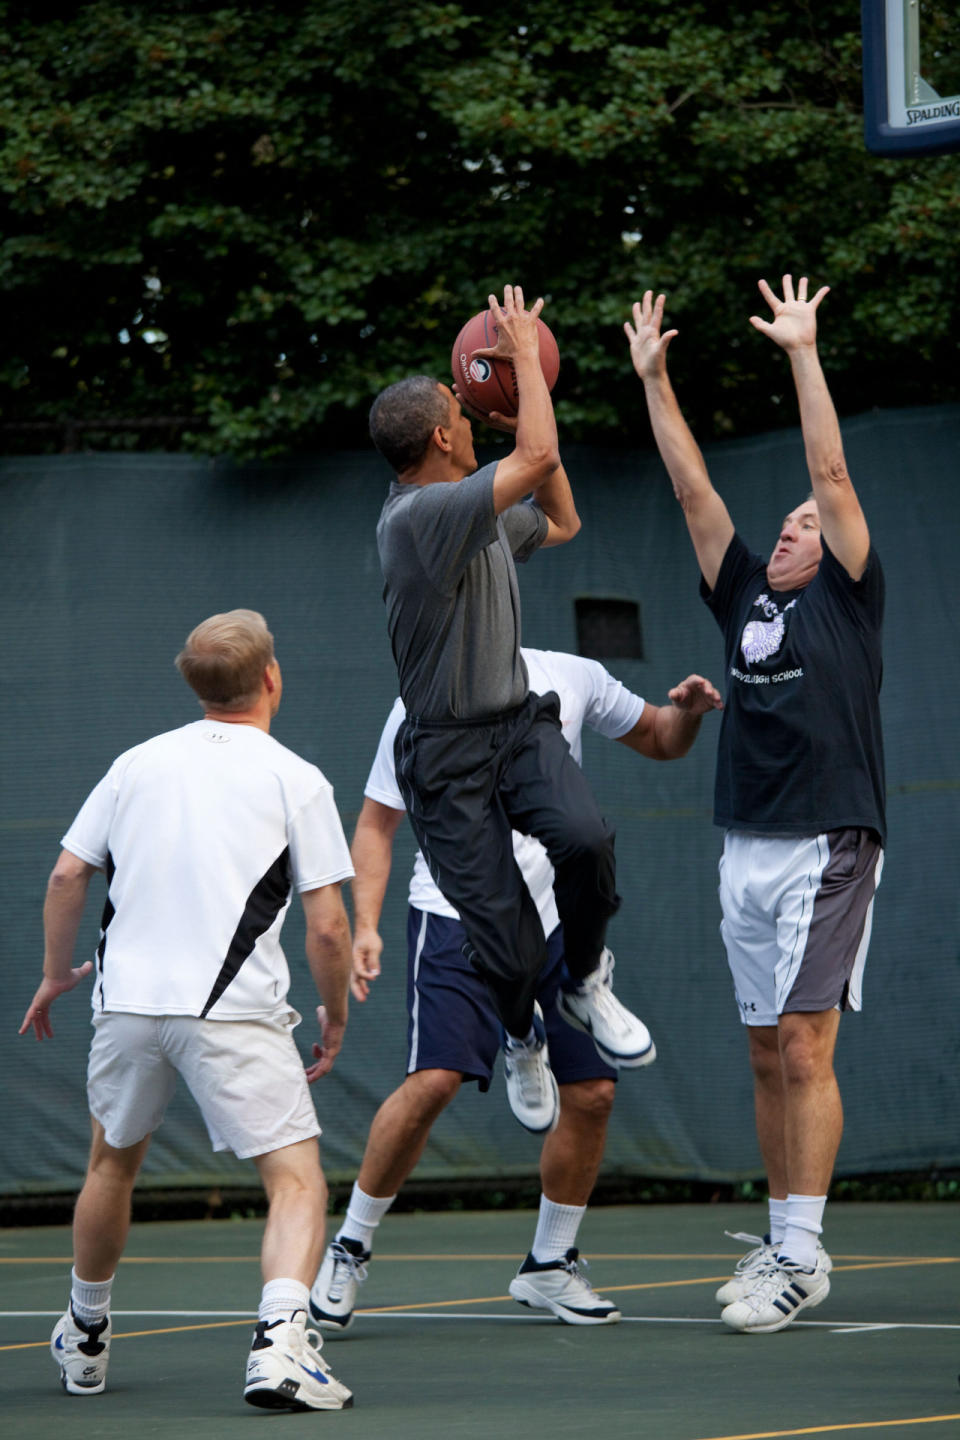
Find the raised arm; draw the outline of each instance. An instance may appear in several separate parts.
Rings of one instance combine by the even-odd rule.
[[[49,878],[43,913],[45,947],[43,965],[43,979],[28,1007],[18,1032],[22,1035],[32,1028],[37,1040],[54,1037],[49,1012],[55,999],[74,988],[92,970],[92,961],[87,961],[79,967],[73,967],[73,956],[90,880],[97,868],[63,849]]]
[[[619,742],[650,759],[664,761],[680,758],[688,752],[698,735],[703,715],[712,710],[723,708],[722,697],[710,681],[698,675],[691,675],[667,693],[671,705],[661,706],[646,704],[635,726],[625,735],[618,737]]]
[[[654,438],[683,512],[703,576],[711,590],[715,587],[721,563],[734,533],[734,527],[725,504],[711,483],[702,454],[682,414],[667,372],[666,353],[677,330],[661,333],[665,297],[662,293],[654,300],[651,290],[633,306],[633,325],[628,321],[624,326],[634,367],[643,384]]]
[[[367,796],[364,800],[355,831],[351,851],[355,874],[352,884],[354,916],[354,934],[351,989],[355,998],[362,1002],[369,995],[369,984],[379,976],[383,943],[379,931],[379,921],[391,869],[394,838],[405,812],[387,806]]]
[[[316,1064],[307,1069],[308,1080],[312,1082],[330,1070],[341,1047],[347,1022],[351,965],[350,928],[340,884],[336,883],[301,892],[306,925],[305,951],[312,977],[323,1002],[316,1011],[321,1030],[321,1043],[312,1046]]]
[[[544,303],[540,298],[526,311],[521,287],[505,286],[502,307],[493,294],[489,298],[492,315],[497,327],[498,345],[473,353],[512,361],[519,391],[514,450],[498,464],[494,480],[494,507],[499,514],[532,492],[548,520],[547,546],[563,544],[578,532],[580,525],[567,476],[561,464],[552,399],[541,368],[537,320]]]
[[[869,530],[846,465],[838,420],[818,356],[816,311],[830,289],[824,285],[811,300],[807,300],[808,280],[801,276],[795,299],[792,275],[783,275],[783,299],[778,298],[764,279],[758,282],[761,293],[773,312],[772,322],[752,315],[749,322],[788,353],[799,403],[801,424],[810,479],[819,512],[821,533],[829,548],[854,580],[860,579],[866,566],[870,544]]]

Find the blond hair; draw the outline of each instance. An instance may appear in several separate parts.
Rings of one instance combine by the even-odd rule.
[[[227,711],[240,711],[253,706],[260,694],[265,669],[274,659],[273,637],[261,613],[246,609],[237,609],[207,618],[192,630],[174,663],[177,669],[205,706]]]

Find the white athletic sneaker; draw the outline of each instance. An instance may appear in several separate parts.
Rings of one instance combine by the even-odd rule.
[[[310,1294],[309,1309],[311,1319],[322,1328],[337,1331],[345,1331],[352,1323],[358,1288],[367,1278],[366,1264],[371,1255],[356,1241],[337,1238],[328,1246]]]
[[[621,1314],[611,1302],[598,1295],[587,1282],[578,1265],[579,1251],[571,1247],[563,1259],[539,1263],[529,1253],[509,1287],[510,1294],[520,1303],[528,1307],[548,1309],[563,1322],[576,1325],[594,1325],[615,1323],[621,1319]]]
[[[503,1045],[503,1064],[508,1100],[515,1117],[526,1129],[535,1134],[551,1133],[556,1127],[559,1119],[559,1093],[556,1080],[550,1067],[546,1036],[540,1007],[535,1002],[533,1021],[535,1040],[527,1044],[506,1034]]]
[[[58,1321],[51,1336],[51,1353],[60,1368],[61,1382],[68,1393],[79,1395],[99,1394],[104,1390],[108,1365],[112,1328],[109,1316],[89,1325],[75,1317],[71,1306]]]
[[[258,1322],[247,1363],[244,1399],[253,1406],[269,1409],[314,1410],[337,1410],[353,1407],[353,1397],[348,1388],[336,1380],[320,1354],[321,1338],[315,1330],[306,1330],[306,1313],[298,1309],[289,1321]]]
[[[830,1282],[828,1273],[819,1266],[807,1271],[790,1261],[774,1260],[758,1275],[752,1288],[741,1298],[727,1305],[721,1313],[721,1319],[731,1329],[746,1333],[773,1333],[791,1323],[802,1310],[820,1304],[829,1294]]]
[[[770,1243],[768,1235],[761,1237],[742,1232],[723,1232],[731,1239],[753,1244],[756,1248],[752,1249],[737,1262],[733,1276],[717,1290],[715,1298],[722,1305],[730,1304],[746,1295],[753,1286],[760,1272],[776,1259],[776,1247]],[[818,1243],[817,1252],[817,1267],[828,1274],[832,1269],[832,1261],[822,1245]]]
[[[617,1000],[611,989],[614,959],[610,949],[605,947],[597,969],[585,978],[574,991],[559,990],[557,1004],[563,1018],[571,1025],[589,1034],[602,1058],[611,1066],[631,1068],[651,1064],[656,1058],[655,1047],[647,1027]]]

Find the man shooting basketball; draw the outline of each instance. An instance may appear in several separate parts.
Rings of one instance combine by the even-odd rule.
[[[718,750],[714,820],[726,830],[720,873],[722,932],[742,1020],[748,1028],[758,1139],[769,1185],[770,1233],[758,1243],[719,1292],[725,1324],[752,1334],[778,1330],[829,1293],[831,1261],[819,1241],[825,1202],[842,1131],[842,1104],[832,1064],[841,1010],[858,1008],[885,831],[883,761],[879,708],[884,577],[844,457],[837,417],[818,358],[816,312],[828,288],[807,299],[807,280],[783,276],[783,299],[759,281],[774,320],[751,317],[752,325],[788,353],[795,386],[813,495],[789,511],[770,559],[749,553],[708,475],[700,450],[684,420],[667,375],[666,352],[677,331],[661,332],[664,298],[647,292],[625,327],[634,366],[644,385],[653,433],[680,502],[702,574],[701,593],[724,633],[729,685]]]
[[[613,960],[605,945],[606,923],[617,908],[613,837],[561,733],[557,695],[533,696],[520,650],[520,609],[515,567],[540,547],[567,543],[580,524],[560,456],[552,402],[540,365],[537,324],[542,300],[526,311],[521,288],[506,286],[502,308],[491,295],[499,342],[484,353],[512,360],[519,390],[514,450],[502,460],[477,470],[470,423],[450,388],[422,375],[398,383],[379,394],[370,412],[372,441],[396,471],[377,529],[389,630],[406,717],[396,739],[397,780],[430,875],[464,921],[467,957],[486,982],[508,1037],[507,1059],[516,1083],[507,1088],[514,1112],[529,1129],[546,1132],[557,1121],[557,1085],[549,1070],[542,1022],[535,1010],[535,989],[546,954],[540,917],[513,857],[512,828],[541,839],[551,859],[570,981],[558,1000],[567,1020],[586,1029],[612,1065],[642,1065],[654,1056],[647,1028],[619,1004],[609,989]]]

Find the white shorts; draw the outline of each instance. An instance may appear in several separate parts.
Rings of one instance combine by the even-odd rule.
[[[103,1126],[107,1143],[115,1148],[128,1148],[158,1128],[175,1089],[177,1073],[182,1074],[203,1115],[214,1150],[232,1150],[238,1158],[251,1158],[321,1134],[302,1063],[291,1033],[302,1017],[291,1008],[272,1018],[236,1021],[216,1021],[184,1016],[154,1016],[117,1012],[94,1015],[95,1032],[88,1063],[88,1100],[91,1114]]]
[[[874,894],[880,881],[884,854],[876,836],[869,830],[838,829],[812,837],[774,837],[728,830],[720,863],[721,929],[742,1021],[748,1025],[775,1026],[781,1014],[793,1012],[821,1013],[831,1009],[860,1010],[862,978],[871,931]]]

